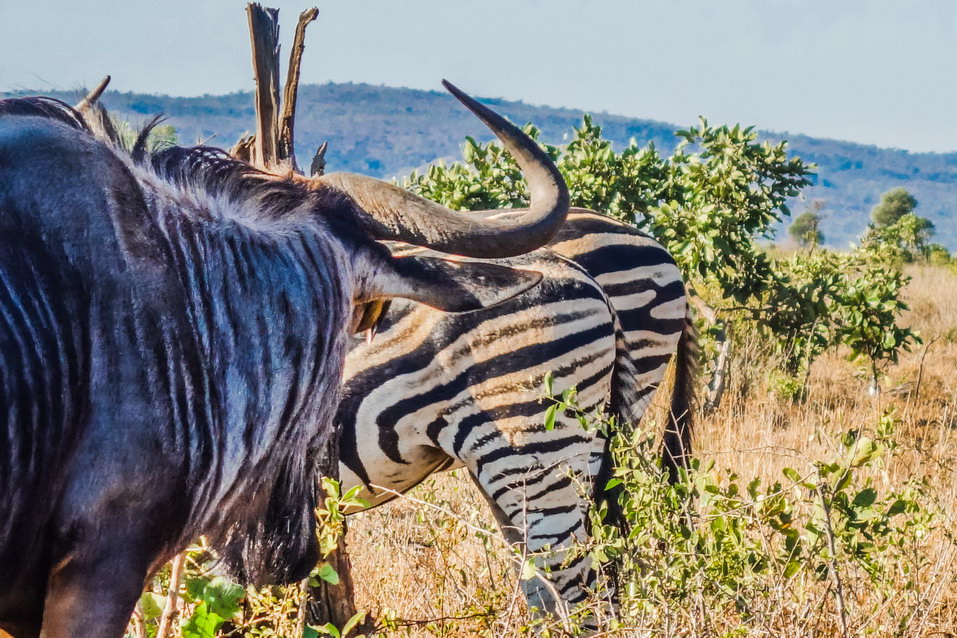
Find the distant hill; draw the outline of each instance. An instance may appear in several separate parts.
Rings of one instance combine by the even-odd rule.
[[[402,175],[437,158],[457,159],[463,138],[468,134],[485,141],[491,137],[480,123],[445,93],[351,83],[301,86],[295,136],[301,165],[307,166],[315,147],[328,139],[327,170],[344,170],[384,177]],[[869,211],[885,190],[902,185],[919,200],[918,213],[933,220],[937,229],[936,240],[957,252],[957,153],[917,153],[794,134],[764,133],[765,140],[788,139],[791,152],[819,165],[815,185],[805,190],[805,199],[823,198],[827,203],[823,228],[829,245],[843,247],[859,235],[868,221]],[[254,111],[251,93],[181,98],[159,95],[107,92],[102,101],[120,117],[136,124],[157,113],[166,114],[184,144],[206,139],[213,145],[228,147],[254,126]],[[517,123],[533,122],[542,130],[545,141],[558,144],[581,121],[582,111],[529,105],[524,103],[490,99],[485,101]],[[593,114],[606,136],[621,147],[634,137],[642,145],[652,140],[663,154],[675,147],[674,124],[604,114]],[[77,95],[63,92],[52,95],[73,102]],[[791,211],[798,214],[805,203],[795,201]]]

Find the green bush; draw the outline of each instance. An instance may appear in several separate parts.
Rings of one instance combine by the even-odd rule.
[[[788,157],[786,144],[759,143],[752,127],[714,127],[702,118],[698,126],[676,132],[679,143],[672,157],[661,157],[653,145],[638,147],[634,142],[618,153],[587,115],[565,147],[544,146],[568,182],[573,205],[593,209],[631,223],[653,235],[675,258],[689,283],[716,309],[719,321],[743,324],[746,330],[756,329],[766,336],[769,352],[778,358],[782,372],[803,384],[815,358],[828,349],[842,344],[850,347],[853,357],[867,357],[872,374],[878,374],[886,361],[895,361],[899,351],[919,341],[914,333],[897,328],[895,320],[904,306],[896,300],[906,281],[895,268],[898,252],[887,250],[885,243],[865,242],[863,249],[847,254],[818,250],[785,258],[773,258],[758,241],[771,235],[773,226],[790,212],[785,202],[810,183],[811,168],[800,159]],[[524,205],[527,197],[518,167],[497,143],[479,144],[469,137],[463,148],[463,162],[431,165],[425,173],[413,172],[402,184],[421,195],[461,210]],[[892,245],[921,246],[921,227],[914,215],[905,215],[879,232],[881,237],[905,237]],[[524,129],[537,139],[538,130],[529,125]],[[723,333],[722,325],[703,335]]]
[[[915,478],[899,489],[885,489],[875,479],[898,451],[895,416],[887,412],[868,433],[850,429],[833,441],[833,457],[823,461],[805,460],[802,465],[784,468],[780,477],[770,483],[721,472],[714,463],[695,460],[677,484],[670,486],[657,460],[654,425],[637,430],[597,413],[583,414],[572,399],[553,399],[560,410],[572,411],[609,435],[615,470],[605,489],[615,489],[624,524],[608,522],[608,504],[596,505],[591,514],[592,540],[579,546],[603,571],[592,600],[578,611],[580,620],[596,616],[615,635],[671,636],[680,631],[695,635],[861,635],[875,632],[888,635],[906,635],[925,612],[928,594],[937,584],[934,578],[920,578],[934,568],[929,547],[942,541],[957,549],[947,529],[949,517],[941,508],[924,478]],[[808,608],[810,630],[776,626],[782,609]],[[897,627],[873,626],[878,610],[897,621]],[[614,597],[619,603],[617,610],[601,601]]]
[[[817,246],[823,244],[824,240],[823,232],[820,230],[821,216],[817,210],[810,209],[805,211],[795,219],[788,229],[789,234],[800,246]]]
[[[949,266],[954,263],[950,251],[945,247],[936,243],[931,243],[926,250],[927,261],[930,265],[937,266]]]
[[[933,224],[925,218],[909,213],[902,216],[893,223],[885,226],[870,225],[862,238],[860,250],[870,255],[872,259],[895,265],[913,262],[927,257],[932,245],[928,242],[934,231]]]

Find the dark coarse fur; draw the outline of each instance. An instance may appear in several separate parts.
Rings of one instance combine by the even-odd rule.
[[[13,99],[6,99],[0,100],[0,116],[29,116],[45,118],[57,121],[78,130],[90,132],[90,128],[82,115],[63,102],[56,99],[36,96]]]
[[[175,147],[151,154],[136,145],[137,162],[118,147],[105,119],[88,126],[83,115],[54,99],[28,98],[0,101],[0,573],[0,627],[37,627],[49,573],[77,573],[90,580],[101,572],[136,593],[145,573],[198,534],[210,534],[239,578],[262,583],[300,579],[317,559],[313,515],[316,455],[329,433],[351,302],[344,237],[361,238],[348,198],[265,175],[212,149]]]

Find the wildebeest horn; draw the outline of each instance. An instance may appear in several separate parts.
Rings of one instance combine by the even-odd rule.
[[[527,182],[530,195],[530,206],[526,209],[508,209],[462,214],[413,194],[402,188],[370,177],[349,173],[331,173],[315,179],[321,183],[349,194],[370,217],[365,220],[376,238],[398,240],[450,253],[479,258],[500,258],[518,255],[535,249],[547,243],[563,223],[569,207],[569,197],[567,187],[556,166],[532,139],[502,117],[470,97],[443,79],[443,85],[494,132],[519,165]],[[488,218],[495,213],[509,213],[506,220]]]
[[[96,87],[92,90],[79,102],[73,108],[81,113],[92,105],[96,103],[106,89],[111,80],[111,76],[107,74]]]

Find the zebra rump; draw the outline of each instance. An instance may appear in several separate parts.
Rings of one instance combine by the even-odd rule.
[[[372,505],[381,504],[416,485],[434,471],[464,466],[487,499],[507,539],[534,552],[549,546],[554,552],[541,565],[550,569],[547,583],[536,578],[522,583],[532,605],[562,614],[585,597],[594,573],[586,559],[564,564],[566,548],[588,536],[587,502],[575,480],[593,483],[593,495],[602,498],[611,466],[605,440],[596,432],[585,432],[573,415],[557,414],[553,430],[544,426],[543,377],[551,372],[555,393],[575,386],[580,406],[587,411],[602,406],[633,424],[641,419],[673,356],[677,354],[671,416],[663,437],[663,464],[673,479],[690,454],[691,434],[690,412],[695,350],[684,285],[674,260],[657,242],[627,225],[590,211],[572,209],[564,227],[546,249],[502,262],[544,273],[540,286],[498,307],[450,317],[400,301],[384,318],[372,343],[355,343],[346,360],[343,395],[336,419],[341,426],[340,472],[344,490],[359,484]]]

